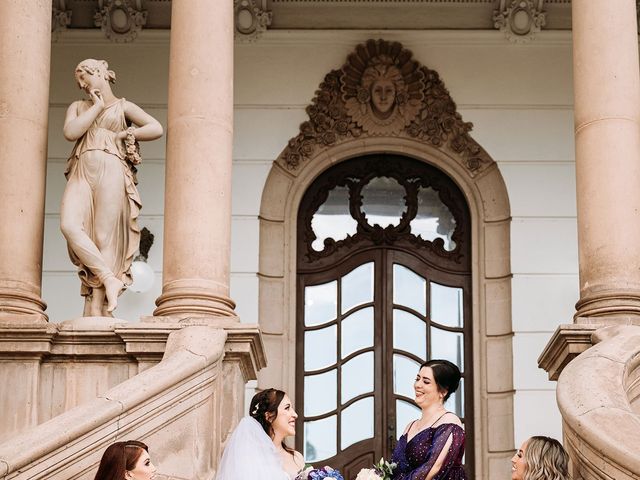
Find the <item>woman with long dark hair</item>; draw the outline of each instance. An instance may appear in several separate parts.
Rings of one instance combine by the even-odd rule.
[[[295,435],[295,421],[297,416],[290,399],[283,391],[271,388],[255,394],[250,404],[249,415],[241,420],[228,441],[218,469],[216,480],[245,480],[249,478],[258,478],[270,480],[293,480],[305,465],[301,454],[288,446],[284,441],[287,436]]]
[[[117,442],[109,446],[105,451],[101,459],[99,467],[94,480],[151,480],[155,476],[156,468],[151,461],[148,451],[147,445],[139,441],[129,440],[130,441]]]
[[[460,419],[453,413],[446,410],[444,403],[458,388],[461,376],[460,371],[456,365],[446,360],[431,360],[422,364],[414,382],[415,402],[422,411],[421,417],[408,425],[399,440],[393,453],[392,460],[397,466],[393,473],[393,480],[465,480],[465,472],[462,465],[465,443],[465,433]]]

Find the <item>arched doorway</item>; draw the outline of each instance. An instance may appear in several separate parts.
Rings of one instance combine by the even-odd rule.
[[[473,405],[471,298],[471,230],[469,210],[463,194],[453,181],[437,168],[407,157],[386,154],[363,156],[346,161],[323,172],[308,189],[301,202],[298,217],[297,266],[298,289],[297,304],[296,403],[299,413],[297,444],[308,462],[332,465],[342,471],[346,478],[355,478],[359,469],[369,467],[382,456],[389,458],[396,441],[409,421],[419,417],[420,412],[413,402],[413,381],[422,361],[434,358],[445,358],[459,365],[463,373],[461,388],[447,403],[447,407],[465,419],[468,442],[473,445],[473,407],[465,412],[465,405]],[[466,456],[468,469],[472,472],[473,452],[471,448]]]
[[[411,53],[398,44],[378,40],[357,46],[342,68],[328,72],[307,109],[309,119],[301,124],[299,134],[292,138],[273,164],[263,190],[260,214],[259,320],[269,366],[259,372],[258,388],[283,387],[295,400],[299,389],[296,383],[298,325],[300,302],[298,275],[298,223],[303,197],[318,178],[334,166],[365,155],[397,155],[434,166],[453,180],[465,197],[470,218],[471,278],[471,318],[472,338],[464,345],[473,351],[473,405],[465,404],[466,424],[473,423],[473,440],[466,443],[467,451],[473,450],[475,478],[502,478],[508,475],[508,461],[513,451],[513,401],[510,244],[510,211],[506,187],[496,163],[469,134],[472,125],[464,122],[446,88],[436,72],[416,62]],[[357,87],[363,87],[366,67],[377,65],[381,54],[383,63],[394,62],[404,76],[406,89],[402,85],[390,110],[393,114],[383,122],[378,112],[374,112],[368,95]],[[354,95],[362,102],[359,109],[353,102]],[[411,108],[405,108],[406,102],[413,102]]]

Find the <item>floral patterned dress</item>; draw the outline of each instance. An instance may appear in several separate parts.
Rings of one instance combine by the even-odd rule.
[[[426,428],[418,433],[408,441],[406,433],[401,436],[393,453],[392,460],[397,466],[393,474],[393,480],[424,480],[436,461],[450,436],[452,437],[452,442],[446,455],[442,468],[432,480],[467,480],[462,463],[464,453],[465,435],[464,429],[457,425],[449,423],[444,423],[434,427]]]

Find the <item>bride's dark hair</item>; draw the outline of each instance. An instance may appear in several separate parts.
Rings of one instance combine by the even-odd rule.
[[[249,411],[250,416],[259,422],[268,436],[273,439],[274,433],[272,423],[276,419],[279,406],[285,396],[285,392],[277,389],[270,388],[255,394],[251,401]],[[283,449],[294,456],[294,450],[286,445],[283,440],[282,445]]]

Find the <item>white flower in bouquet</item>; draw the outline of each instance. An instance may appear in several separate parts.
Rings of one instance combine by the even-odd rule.
[[[372,469],[365,469],[367,468],[360,470],[356,478],[356,480],[382,480],[382,477],[378,474],[376,470]]]
[[[309,476],[309,473],[315,468],[311,465],[308,465],[297,475],[296,480],[307,480]]]
[[[394,463],[390,463],[383,458],[381,458],[379,462],[375,464],[373,469],[363,469],[357,474],[356,480],[388,480],[392,479],[393,475],[393,470],[398,466]]]

